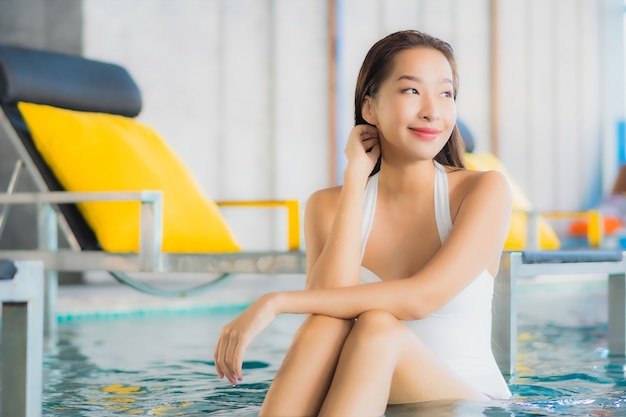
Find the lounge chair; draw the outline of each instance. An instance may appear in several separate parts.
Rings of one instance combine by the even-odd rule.
[[[130,74],[120,66],[76,56],[13,46],[0,45],[0,139],[11,143],[19,156],[7,192],[0,194],[0,231],[11,206],[26,204],[36,205],[38,214],[38,248],[0,251],[0,258],[16,260],[37,259],[44,261],[48,282],[48,302],[53,305],[56,295],[57,271],[108,271],[116,280],[145,292],[165,296],[188,296],[204,290],[232,273],[287,274],[305,274],[305,256],[300,247],[299,209],[297,200],[235,201],[216,203],[203,194],[185,167],[158,134],[135,119],[141,109],[141,94]],[[219,206],[287,208],[287,246],[284,250],[248,251],[241,249],[221,214]],[[188,272],[218,274],[216,278],[198,287],[179,290],[164,290],[132,278],[128,272]],[[22,167],[29,173],[37,188],[36,192],[12,192]],[[64,234],[69,244],[69,249],[58,248],[58,229]],[[114,164],[118,169],[102,174],[97,167]]]

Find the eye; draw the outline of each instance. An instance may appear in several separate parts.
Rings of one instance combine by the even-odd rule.
[[[440,94],[444,97],[451,98],[453,97],[453,95],[452,91],[447,91]]]
[[[402,90],[402,93],[409,94],[419,94],[419,92],[414,88],[407,88]]]

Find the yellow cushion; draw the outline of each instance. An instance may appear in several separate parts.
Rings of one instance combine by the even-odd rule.
[[[515,213],[515,211],[525,211],[532,210],[532,205],[521,189],[512,179],[507,171],[501,163],[493,154],[487,153],[480,154],[466,153],[465,158],[466,167],[470,169],[483,171],[488,170],[496,170],[504,174],[507,178],[511,186],[513,199],[512,204],[514,212],[511,217],[509,232],[505,244],[505,250],[523,250],[526,245],[527,217],[526,213]],[[556,233],[550,225],[541,217],[538,218],[539,238],[539,245],[540,249],[549,250],[555,250],[560,248],[560,241]]]
[[[162,250],[166,252],[228,252],[241,250],[222,217],[216,204],[206,197],[182,162],[156,132],[149,127],[133,119],[109,114],[80,112],[27,103],[19,103],[19,108],[30,130],[36,147],[63,187],[68,191],[126,191],[159,190],[163,192],[163,235]],[[94,231],[103,249],[114,252],[137,252],[139,242],[139,202],[101,202],[95,203],[82,203],[78,205],[87,222]]]

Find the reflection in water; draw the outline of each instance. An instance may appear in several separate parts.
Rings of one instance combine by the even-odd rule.
[[[430,417],[452,417],[464,415],[484,415],[485,408],[489,407],[489,404],[476,402],[454,401],[430,401],[430,402],[410,404],[394,405],[388,405],[385,416],[402,417],[429,416]]]

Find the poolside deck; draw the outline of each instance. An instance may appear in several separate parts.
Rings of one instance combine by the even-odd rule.
[[[184,298],[166,298],[145,294],[117,282],[107,274],[87,274],[84,283],[60,286],[57,302],[57,312],[61,318],[125,314],[146,314],[154,312],[181,311],[192,311],[217,307],[240,306],[248,303],[267,292],[274,291],[303,289],[304,285],[304,275],[234,275],[202,294]],[[172,274],[165,276],[146,276],[140,278],[153,285],[169,289],[185,289],[205,283],[210,278],[203,274]]]
[[[61,285],[59,289],[57,311],[61,320],[71,318],[178,312],[189,312],[233,306],[238,307],[247,304],[266,292],[303,289],[304,285],[304,275],[235,275],[203,294],[186,298],[165,298],[145,294],[118,283],[106,274],[90,274],[85,277],[85,283],[74,285]],[[528,322],[556,321],[567,326],[593,325],[606,322],[606,277],[601,275],[556,276],[552,275],[518,280],[518,310],[521,323]],[[206,282],[208,276],[200,274],[186,274],[155,277],[151,276],[145,277],[146,281],[164,288],[175,289],[186,288]]]

